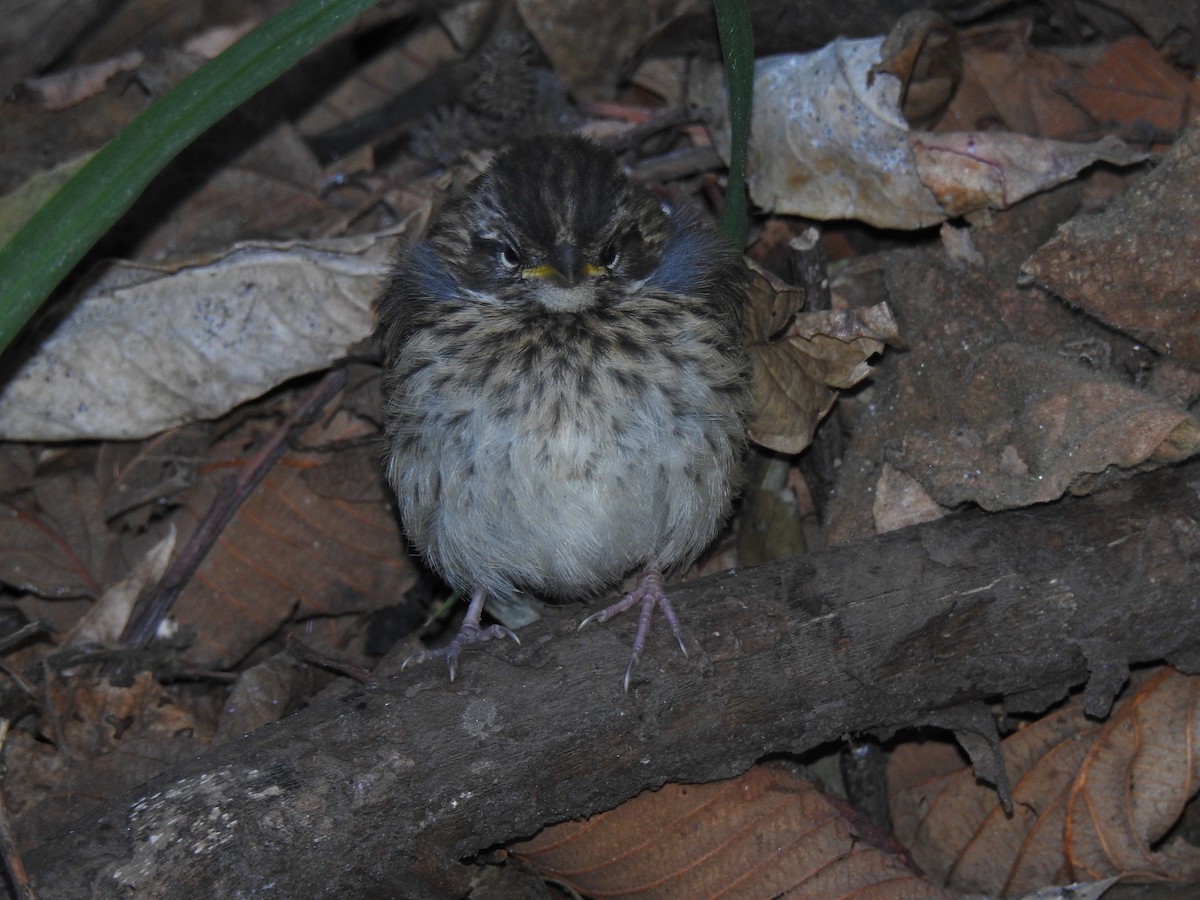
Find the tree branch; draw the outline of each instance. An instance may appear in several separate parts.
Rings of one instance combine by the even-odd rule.
[[[676,586],[671,594],[690,644],[684,659],[659,621],[628,695],[620,689],[633,619],[576,632],[581,608],[566,608],[521,631],[522,646],[499,640],[466,655],[453,685],[438,664],[411,669],[372,688],[338,688],[296,715],[208,753],[95,814],[27,855],[28,867],[46,896],[73,898],[119,895],[190,897],[263,893],[279,896],[456,896],[466,887],[460,860],[496,844],[532,834],[545,824],[602,810],[667,781],[707,781],[740,773],[764,754],[809,749],[850,732],[885,732],[1002,695],[1012,709],[1040,709],[1094,673],[1090,696],[1102,709],[1125,665],[1163,659],[1194,670],[1200,629],[1200,466],[1192,465],[1137,478],[1102,495],[998,514],[969,513],[818,553]]]

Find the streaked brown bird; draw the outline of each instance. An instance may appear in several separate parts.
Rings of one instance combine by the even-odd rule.
[[[387,356],[385,383],[386,467],[407,535],[435,571],[472,601],[460,630],[447,647],[416,653],[409,661],[445,657],[453,680],[460,652],[472,643],[514,633],[502,626],[481,627],[484,603],[528,592],[547,598],[592,599],[640,569],[641,577],[633,592],[582,621],[601,621],[639,605],[639,622],[624,682],[627,689],[657,607],[684,648],[679,622],[663,589],[663,574],[688,566],[710,543],[730,512],[737,486],[751,388],[739,317],[745,296],[745,270],[736,252],[696,212],[670,209],[624,174],[614,155],[579,137],[544,137],[518,141],[501,152],[487,171],[447,205],[425,239],[403,247],[377,307]]]

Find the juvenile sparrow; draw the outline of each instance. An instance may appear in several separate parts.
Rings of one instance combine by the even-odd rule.
[[[411,656],[410,661],[445,656],[453,680],[460,651],[474,642],[514,634],[504,626],[480,627],[485,600],[524,592],[560,599],[593,598],[638,569],[643,573],[635,591],[581,622],[603,621],[635,605],[642,608],[624,688],[645,644],[654,608],[660,608],[683,649],[679,623],[662,587],[663,573],[686,566],[710,543],[732,507],[751,391],[739,317],[745,291],[744,267],[731,246],[692,211],[668,209],[624,174],[612,154],[577,136],[518,140],[498,155],[489,170],[447,205],[425,239],[403,248],[377,306],[388,360],[385,378],[386,468],[408,536],[436,572],[472,600],[460,631],[447,647]]]

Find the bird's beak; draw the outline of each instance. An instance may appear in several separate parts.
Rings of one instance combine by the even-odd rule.
[[[602,274],[605,270],[601,267],[589,263],[581,257],[578,250],[573,244],[563,243],[553,249],[543,264],[525,270],[522,274],[527,278],[550,278],[564,287],[576,287],[586,278]]]

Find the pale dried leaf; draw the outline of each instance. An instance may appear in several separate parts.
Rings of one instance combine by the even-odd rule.
[[[117,642],[138,599],[161,579],[169,564],[175,547],[176,529],[168,523],[167,532],[135,566],[129,575],[106,590],[85,616],[76,623],[64,642],[64,646]]]
[[[907,229],[926,227],[972,210],[1005,207],[1030,194],[1054,186],[1100,158],[1125,164],[1146,158],[1111,137],[1098,146],[1066,144],[1009,134],[974,132],[953,136],[911,131],[900,110],[901,80],[880,69],[882,38],[838,40],[813,53],[762,58],[756,62],[747,183],[754,203],[765,210],[820,219],[857,219],[879,227]],[[723,117],[724,83],[720,67],[699,70],[693,96],[713,112],[716,146],[727,156],[730,137]]]
[[[143,437],[192,420],[214,418],[296,376],[325,368],[373,330],[372,306],[393,247],[383,236],[372,235],[316,243],[242,244],[217,259],[175,269],[122,267],[96,284],[0,392],[0,438],[26,440]]]
[[[66,109],[102,91],[110,79],[121,73],[135,70],[144,63],[145,56],[138,50],[131,50],[117,57],[38,78],[27,79],[23,83],[24,87],[32,93],[46,110],[55,111]]]
[[[1150,154],[1132,148],[1112,136],[1087,144],[1057,141],[1004,132],[941,133],[915,132],[910,136],[919,178],[933,193],[947,215],[954,216],[985,208],[1004,209],[1024,198],[1074,178],[1081,170],[1099,161],[1125,166],[1144,161]]]
[[[908,126],[899,109],[900,81],[888,73],[872,73],[879,61],[882,39],[839,40],[812,54],[767,58],[756,62],[748,183],[753,201],[763,209],[821,219],[858,219],[880,227],[917,228],[938,223],[945,217],[935,198],[917,176],[908,139]]]

